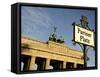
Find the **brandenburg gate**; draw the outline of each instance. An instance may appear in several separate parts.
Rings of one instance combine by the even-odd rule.
[[[46,42],[42,42],[38,40],[33,39],[26,37],[22,37],[21,40],[21,69],[22,71],[37,70],[46,70],[50,69],[53,70],[51,69],[56,70],[66,69],[77,68],[83,68],[84,62],[83,56],[83,52],[79,51],[78,51],[74,49],[69,48],[65,43],[59,43],[51,41],[50,40]]]

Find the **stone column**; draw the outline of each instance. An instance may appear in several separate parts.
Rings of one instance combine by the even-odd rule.
[[[63,65],[63,69],[66,69],[66,62],[64,60]]]
[[[46,65],[45,69],[51,69],[49,68],[50,66],[50,59],[47,58],[46,61]]]
[[[31,58],[29,70],[34,70],[35,68],[35,57],[33,55]]]
[[[77,63],[74,63],[74,68],[77,68]]]

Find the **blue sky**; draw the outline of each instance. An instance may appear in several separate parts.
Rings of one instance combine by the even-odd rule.
[[[58,37],[63,36],[64,39],[67,46],[74,49],[81,50],[80,46],[78,45],[75,46],[73,45],[71,40],[73,39],[73,28],[72,24],[74,21],[79,24],[80,23],[80,19],[82,15],[86,16],[88,17],[89,27],[92,29],[94,29],[95,25],[95,11],[93,10],[83,10],[67,9],[51,8],[38,7],[34,7],[28,6],[29,7],[24,6],[23,5],[21,9],[22,18],[21,16],[22,20],[21,18],[22,24],[21,22],[22,28],[22,36],[26,36],[31,38],[41,40],[39,41],[44,41],[44,42],[48,41],[48,37],[52,34],[54,25],[56,28],[57,26],[57,33]],[[88,57],[91,59],[87,62],[88,64],[88,66],[95,66],[95,52],[91,47],[88,51]]]

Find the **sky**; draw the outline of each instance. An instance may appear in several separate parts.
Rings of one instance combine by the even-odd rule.
[[[22,31],[21,29],[22,36],[24,36],[39,40],[44,42],[48,41],[49,36],[53,33],[54,29],[54,27],[57,27],[57,30],[56,34],[58,35],[58,39],[61,35],[64,38],[66,46],[67,46],[74,49],[79,50],[81,50],[80,46],[78,44],[75,46],[74,46],[72,41],[73,37],[73,28],[72,23],[75,22],[78,24],[80,24],[80,20],[82,15],[86,16],[87,17],[88,17],[89,26],[91,29],[95,29],[95,11],[93,10],[85,10],[75,9],[53,8],[39,7],[23,6],[21,8],[21,23]],[[95,50],[94,52],[93,48],[91,48],[89,49],[87,54],[90,59],[87,63],[88,67],[95,66]]]

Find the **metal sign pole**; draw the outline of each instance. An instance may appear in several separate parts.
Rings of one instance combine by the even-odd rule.
[[[81,26],[86,29],[89,29],[88,25],[87,18],[86,16],[82,16],[80,20],[81,22]],[[84,57],[84,66],[86,69],[87,65],[87,52],[86,47],[88,47],[84,44],[83,43],[83,47]]]
[[[84,56],[84,67],[87,67],[87,54],[86,45],[83,44],[83,48]]]

